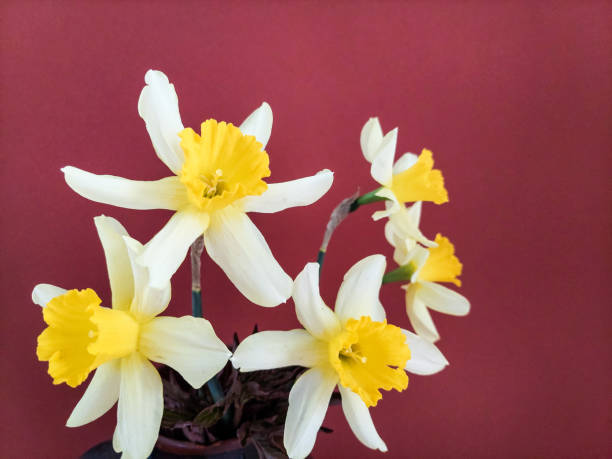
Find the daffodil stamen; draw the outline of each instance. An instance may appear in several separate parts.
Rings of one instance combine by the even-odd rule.
[[[367,357],[361,355],[359,349],[358,344],[354,344],[349,346],[347,348],[341,349],[338,356],[341,360],[346,359],[352,359],[360,363],[367,363]],[[355,347],[355,349],[352,348]]]
[[[407,345],[405,337],[398,327],[382,322],[373,322],[369,316],[364,316],[359,319],[351,319],[347,321],[342,331],[329,341],[328,348],[330,362],[340,378],[340,383],[359,395],[367,406],[375,406],[382,395],[379,389],[390,390],[395,389],[399,391],[406,389],[408,382],[408,378],[404,370],[406,363],[410,357],[410,350]]]
[[[180,131],[181,146],[186,159],[178,176],[187,189],[190,203],[198,209],[209,213],[222,208],[243,197],[261,195],[267,188],[267,184],[261,179],[270,175],[268,154],[262,150],[262,145],[253,136],[243,135],[241,130],[231,124],[210,119],[201,124],[201,136],[189,128]]]
[[[225,180],[223,178],[222,180],[223,172],[221,169],[217,169],[211,179],[205,175],[201,175],[200,178],[204,183],[206,185],[203,192],[203,198],[211,199],[215,196],[222,194],[224,188],[224,184]]]

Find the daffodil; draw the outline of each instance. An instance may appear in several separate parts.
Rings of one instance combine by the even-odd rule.
[[[265,148],[271,133],[272,111],[265,102],[238,127],[231,124],[210,119],[201,124],[201,134],[183,126],[179,113],[177,96],[174,87],[162,72],[150,70],[145,76],[146,85],[142,91],[138,105],[139,114],[144,120],[157,155],[174,175],[155,181],[135,181],[108,175],[95,175],[70,166],[61,169],[69,186],[79,194],[94,201],[132,209],[167,209],[175,212],[168,222],[147,244],[137,261],[150,268],[150,282],[159,287],[176,272],[193,241],[203,234],[206,249],[211,258],[222,268],[237,288],[251,301],[262,306],[277,306],[291,295],[292,281],[276,261],[262,235],[245,213],[250,212],[274,213],[291,207],[308,205],[319,199],[331,186],[333,175],[329,170],[323,170],[313,176],[276,184],[268,184],[262,179],[270,176],[269,161]]]
[[[67,290],[47,284],[37,284],[32,293],[33,302],[43,307],[43,317],[48,326],[38,338],[37,355],[40,361],[49,361],[48,371],[55,384],[65,383],[72,387],[79,386],[94,369],[93,379],[67,421],[66,426],[75,427],[91,422],[105,413],[118,401],[117,424],[113,438],[114,449],[126,458],[144,458],[149,456],[157,439],[163,410],[163,390],[160,376],[150,361],[166,364],[178,371],[190,385],[197,389],[223,368],[231,354],[215,334],[211,325],[206,319],[188,316],[179,318],[157,316],[166,309],[170,299],[170,285],[167,281],[159,290],[150,286],[148,270],[134,261],[143,252],[143,246],[129,236],[121,224],[112,218],[101,216],[94,219],[105,254],[112,294],[112,308],[103,307],[97,294],[92,290]]]
[[[362,152],[366,160],[371,163],[371,175],[382,187],[374,193],[379,197],[388,200],[391,204],[383,211],[376,211],[372,216],[375,221],[386,217],[399,210],[399,203],[422,201],[430,201],[440,205],[448,201],[448,194],[444,186],[443,176],[439,170],[433,168],[433,153],[429,150],[423,149],[421,155],[417,156],[410,153],[405,153],[394,163],[398,129],[393,129],[384,136],[378,118],[370,118],[362,128],[360,140]]]
[[[458,316],[467,315],[470,309],[470,303],[464,296],[438,283],[447,282],[452,283],[459,287],[462,283],[458,278],[462,270],[462,264],[454,254],[455,250],[453,245],[447,238],[438,233],[435,239],[436,247],[424,248],[417,245],[409,253],[404,253],[396,247],[396,254],[395,261],[410,274],[410,284],[403,287],[406,291],[406,306],[407,314],[414,329],[418,335],[431,342],[439,340],[439,335],[427,307],[442,313]]]
[[[368,408],[377,404],[381,397],[380,389],[401,391],[407,387],[408,379],[405,370],[418,374],[432,374],[443,369],[449,363],[435,346],[413,334],[387,323],[385,312],[378,298],[386,263],[383,255],[373,255],[358,262],[347,272],[338,293],[334,312],[325,304],[320,296],[318,282],[319,264],[309,262],[295,280],[293,294],[297,317],[304,328],[287,331],[265,331],[251,335],[238,346],[231,360],[234,366],[242,371],[253,371],[296,365],[310,368],[294,382],[289,397],[289,404],[284,433],[284,445],[291,458],[305,458],[313,448],[317,433],[322,423],[333,391],[338,386],[346,419],[357,438],[369,448],[386,451],[387,447],[376,431]]]
[[[412,249],[419,243],[427,247],[436,247],[436,243],[426,238],[422,233],[419,228],[422,205],[422,201],[418,201],[408,208],[402,203],[398,204],[398,210],[390,214],[384,229],[385,236],[388,242],[395,248],[394,258],[401,266]],[[395,205],[387,202],[387,206]]]

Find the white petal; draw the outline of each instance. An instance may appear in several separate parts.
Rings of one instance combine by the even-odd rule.
[[[394,261],[400,266],[403,266],[409,263],[409,255],[411,251],[415,248],[416,244],[415,240],[407,239],[408,240],[401,241],[395,249],[393,256]]]
[[[445,368],[449,363],[438,348],[434,344],[419,336],[406,330],[401,330],[406,336],[406,343],[410,349],[411,357],[406,363],[405,370],[411,373],[421,375],[429,375],[437,373]]]
[[[411,282],[414,284],[419,283],[418,276],[421,270],[425,264],[430,254],[429,250],[423,247],[416,245],[411,251],[406,254],[405,259],[406,261],[402,264],[413,263],[416,268],[411,278]],[[412,287],[416,289],[416,286]]]
[[[78,427],[88,423],[98,418],[107,412],[117,401],[119,397],[120,380],[121,376],[120,369],[120,360],[116,359],[103,364],[97,368],[90,383],[82,397],[75,407],[66,423],[66,427]]]
[[[379,294],[386,265],[386,261],[384,255],[371,255],[361,260],[351,267],[345,275],[337,296],[335,307],[336,316],[344,323],[352,318],[357,319],[363,316],[370,316],[374,321],[385,320],[377,316],[380,315],[380,307]]]
[[[166,75],[159,71],[149,70],[145,76],[146,85],[142,91],[138,103],[138,111],[140,116],[144,120],[154,148],[158,157],[176,174],[181,170],[184,160],[184,154],[180,146],[180,139],[178,135],[184,128],[180,116],[178,105],[178,98],[173,84],[170,84]]]
[[[387,208],[383,211],[376,211],[372,216],[372,220],[377,221],[390,215],[400,210],[400,206],[394,193],[388,188],[382,187],[375,195],[386,198],[387,200],[385,204]]]
[[[245,212],[254,212],[271,213],[278,212],[293,207],[310,205],[315,202],[325,194],[331,186],[333,179],[333,174],[330,170],[325,169],[312,176],[286,182],[269,184],[267,189],[262,195],[245,197],[242,201],[243,207]]]
[[[319,368],[312,368],[300,376],[293,385],[289,395],[289,404],[284,431],[284,445],[289,457],[296,459],[303,459],[311,452],[315,442],[317,434],[325,416],[333,390],[337,382],[337,376],[333,372]]]
[[[400,157],[395,163],[393,167],[393,175],[398,174],[406,170],[414,165],[418,161],[418,156],[414,154],[410,153],[406,153]]]
[[[366,160],[371,163],[373,161],[375,154],[383,139],[383,132],[379,121],[377,117],[369,119],[365,124],[362,129],[360,137],[360,141],[362,152]]]
[[[96,229],[104,251],[112,295],[112,305],[113,309],[128,310],[134,295],[134,280],[130,262],[124,242],[123,237],[128,235],[127,231],[116,219],[102,215],[94,218]]]
[[[308,263],[296,278],[294,283],[292,296],[295,304],[297,318],[309,333],[315,337],[321,339],[326,339],[338,334],[342,326],[336,315],[323,301],[319,292],[319,263]]]
[[[187,202],[187,197],[184,185],[180,182],[178,177],[168,177],[155,181],[136,181],[110,175],[96,175],[71,166],[67,166],[61,169],[64,174],[67,184],[79,195],[96,202],[137,210],[160,209],[176,210]]]
[[[239,128],[243,135],[253,135],[262,145],[262,149],[265,149],[271,134],[273,119],[271,107],[264,101],[262,105],[248,116]]]
[[[265,331],[253,334],[241,342],[231,358],[232,363],[240,372],[272,369],[295,365],[306,367],[313,367],[327,359],[327,347],[326,342],[318,340],[303,329],[296,329],[288,331]]]
[[[163,288],[171,277],[176,271],[184,259],[191,245],[206,229],[210,218],[207,214],[183,211],[175,213],[162,229],[146,244],[144,252],[140,255],[138,262],[149,268],[150,281],[153,287]]]
[[[58,296],[62,295],[68,290],[58,287],[54,286],[50,284],[39,284],[34,287],[32,294],[32,301],[39,306],[44,307],[54,298]]]
[[[416,240],[411,237],[406,237],[405,234],[392,219],[397,213],[391,215],[385,226],[384,231],[385,237],[389,243],[395,248],[393,256],[394,261],[400,266],[407,264],[409,260],[409,256],[411,252],[416,246]]]
[[[115,452],[120,453],[122,449],[121,446],[121,442],[119,436],[120,436],[120,432],[118,426],[115,426],[115,427],[112,439],[112,445]]]
[[[372,449],[377,449],[383,452],[387,451],[386,445],[379,435],[374,425],[368,408],[359,396],[351,390],[340,385],[339,386],[342,402],[342,408],[346,418],[355,436],[366,446]]]
[[[397,246],[398,242],[397,232],[395,230],[394,226],[389,219],[385,224],[384,230],[384,234],[385,238],[389,244],[395,247]]]
[[[377,304],[374,308],[370,316],[371,317],[373,321],[381,322],[385,320],[386,320],[386,312],[381,302],[377,300]]]
[[[162,285],[158,287],[151,285],[150,280],[149,268],[148,268],[137,262],[139,256],[144,252],[144,247],[137,240],[125,235],[122,239],[131,264],[134,288],[134,295],[130,307],[130,312],[141,322],[146,321],[156,316],[165,310],[169,303],[171,296],[171,288],[169,279]]]
[[[388,185],[392,182],[393,168],[393,163],[397,140],[397,135],[398,129],[396,128],[386,134],[381,144],[376,152],[371,165],[371,175],[376,181],[382,185]]]
[[[229,206],[212,214],[209,228],[204,235],[205,246],[209,255],[223,270],[240,292],[252,302],[261,306],[272,307],[286,301],[291,294],[292,282],[290,277],[285,273],[272,254],[265,240],[259,231],[244,212],[232,206]]]
[[[439,339],[439,335],[427,308],[418,295],[418,284],[410,284],[406,290],[406,310],[410,321],[414,329],[418,335],[431,342],[435,342]]]
[[[399,210],[389,215],[389,220],[385,227],[385,235],[388,241],[395,247],[394,260],[400,265],[406,264],[408,255],[418,242],[427,247],[434,247],[438,245],[435,242],[427,239],[418,228],[418,215],[420,215],[420,201],[407,210],[400,204]],[[416,205],[417,207],[413,210]]]
[[[419,299],[425,303],[430,308],[439,312],[451,315],[460,316],[468,314],[470,309],[470,303],[464,296],[448,288],[433,282],[420,282],[420,287],[418,293]]]
[[[209,321],[202,318],[185,316],[180,318],[170,317],[157,317],[142,326],[139,344],[140,351],[150,360],[168,365],[178,371],[185,380],[195,388],[199,388],[221,370],[226,364],[231,354],[225,345],[216,335]]]
[[[409,207],[406,208],[406,212],[408,216],[413,223],[417,228],[420,224],[421,215],[422,211],[422,201],[417,201]]]
[[[117,415],[117,427],[119,431],[118,441],[124,453],[137,458],[147,457],[151,454],[158,436],[163,410],[163,388],[161,379],[155,367],[137,351],[121,360],[121,381]]]

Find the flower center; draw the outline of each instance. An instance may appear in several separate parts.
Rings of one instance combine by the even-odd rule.
[[[210,119],[201,124],[201,137],[189,127],[180,132],[181,146],[184,152],[185,161],[178,176],[187,189],[190,202],[198,209],[207,212],[218,210],[245,196],[262,194],[267,188],[267,184],[261,179],[270,175],[268,155],[254,136],[243,135],[239,129],[231,124]]]
[[[363,316],[359,320],[351,319],[346,323],[344,329],[329,342],[328,349],[330,363],[338,373],[341,384],[359,395],[367,406],[375,406],[382,397],[379,389],[389,390],[394,389],[401,391],[407,387],[408,377],[404,369],[407,361],[410,357],[410,351],[406,343],[406,338],[398,327],[382,322],[374,322],[368,316]]]
[[[201,179],[205,185],[203,193],[203,198],[211,199],[216,196],[221,195],[223,191],[223,185],[224,181],[222,177],[224,172],[220,169],[217,169],[212,177],[201,176]]]
[[[454,255],[454,245],[445,237],[438,233],[434,241],[439,245],[428,249],[429,255],[424,265],[418,275],[419,280],[437,282],[451,282],[460,287],[462,282],[456,277],[462,273],[462,265],[458,258]]]
[[[424,149],[418,158],[417,162],[407,169],[393,176],[392,180],[391,189],[399,201],[404,202],[429,201],[439,204],[448,202],[448,193],[444,186],[444,181],[441,171],[437,169],[433,169],[433,155],[430,150]]]
[[[90,372],[105,362],[128,355],[137,349],[139,325],[129,313],[100,306],[101,300],[92,289],[79,290],[75,289],[53,299],[43,308],[43,317],[48,326],[38,337],[37,355],[40,361],[49,361],[49,373],[55,385],[65,382],[73,388],[84,382]]]

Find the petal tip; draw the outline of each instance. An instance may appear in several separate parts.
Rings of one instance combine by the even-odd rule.
[[[156,81],[160,81],[164,83],[168,83],[169,81],[168,77],[161,71],[152,69],[149,69],[145,74],[145,83],[149,85],[153,85]]]
[[[235,369],[240,371],[241,363],[237,357],[236,359],[236,355],[232,355],[229,359],[229,360],[232,364],[232,365]]]
[[[65,426],[70,428],[79,427],[79,425],[78,424],[74,422],[72,414],[67,420],[65,424]]]

